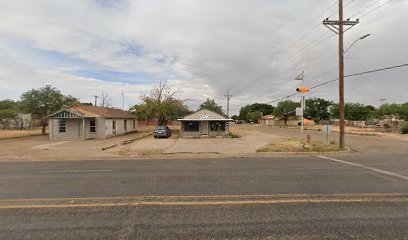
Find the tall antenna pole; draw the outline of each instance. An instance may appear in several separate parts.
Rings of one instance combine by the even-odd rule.
[[[125,110],[125,103],[124,96],[124,92],[122,89],[121,93],[122,97],[122,110]]]
[[[229,118],[229,105],[230,99],[232,96],[231,94],[230,96],[229,90],[227,90],[227,94],[223,96],[227,98],[227,118]]]
[[[94,101],[94,106],[97,106],[97,99],[100,98],[96,95],[94,95],[95,100]]]

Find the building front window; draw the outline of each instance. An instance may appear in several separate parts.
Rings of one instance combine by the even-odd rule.
[[[124,131],[127,131],[127,120],[124,120]]]
[[[136,129],[136,120],[133,120],[133,129]]]
[[[90,132],[92,133],[96,133],[96,121],[94,120],[90,120]]]
[[[187,132],[198,132],[199,130],[199,122],[197,121],[186,122],[188,121],[184,122],[184,131]]]
[[[64,120],[59,120],[59,132],[61,133],[65,133],[66,131],[66,121]]]
[[[216,132],[225,131],[225,122],[210,122],[210,131]]]

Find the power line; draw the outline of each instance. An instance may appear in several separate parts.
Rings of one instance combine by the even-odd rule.
[[[383,0],[376,0],[374,1],[369,4],[364,8],[358,11],[349,17],[352,18],[358,15],[363,12],[369,8],[373,6]]]
[[[261,63],[257,69],[251,74],[247,77],[251,77],[250,78],[249,82],[253,82],[261,76],[263,76],[270,73],[276,69],[276,68],[282,64],[288,60],[283,59],[285,60],[281,61],[271,69],[266,71],[262,73],[263,65],[269,65],[276,61],[268,62]],[[311,33],[321,25],[320,20],[319,23],[318,23],[312,27],[309,31],[302,31],[299,35],[301,36],[298,38],[287,47],[282,50],[274,59],[278,59],[282,56],[287,53],[291,53],[288,51],[298,42],[303,39],[308,35]],[[312,22],[316,21],[321,19],[321,16],[325,14],[329,11],[331,12],[330,9],[337,4],[338,0],[336,0],[318,17],[312,20]],[[321,37],[324,35],[320,36],[315,40],[313,40],[311,44],[307,44],[307,46],[300,49],[302,51],[313,45],[313,43]],[[298,53],[294,56],[297,56],[301,53]],[[355,0],[351,0],[352,3]]]
[[[404,67],[408,67],[408,63],[403,64],[387,67],[371,70],[366,71],[352,74],[348,75],[345,75],[344,78],[347,78],[362,75],[378,72],[394,69]],[[314,89],[330,83],[335,82],[339,80],[339,78],[334,79],[330,80],[311,87],[310,88],[310,89]],[[299,93],[295,93],[288,95],[274,100],[267,103],[273,103],[296,95]]]
[[[381,8],[390,3],[392,0],[390,0],[386,2],[373,9],[360,17],[360,19],[361,19],[376,11]]]

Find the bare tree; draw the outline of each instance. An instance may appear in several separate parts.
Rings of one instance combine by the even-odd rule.
[[[169,100],[174,99],[178,96],[177,95],[181,93],[181,89],[176,88],[167,81],[169,80],[164,80],[166,81],[160,81],[158,86],[157,86],[150,91],[148,96],[145,95],[141,98],[146,98],[147,97],[155,101],[160,104],[161,103]]]
[[[169,119],[173,119],[174,117],[184,113],[189,109],[181,101],[177,99],[178,96],[181,92],[181,90],[175,87],[166,80],[159,82],[158,86],[154,87],[147,95],[145,94],[140,97],[144,103],[138,107],[138,111],[147,118],[151,118],[156,117],[159,125],[165,125]]]
[[[103,107],[110,107],[112,106],[111,102],[111,98],[108,93],[102,92],[101,97],[100,96],[101,101],[100,106]]]

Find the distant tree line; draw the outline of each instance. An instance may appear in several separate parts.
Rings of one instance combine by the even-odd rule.
[[[354,121],[376,119],[381,119],[388,115],[396,115],[401,119],[408,120],[408,103],[398,104],[385,104],[376,109],[374,106],[358,103],[345,103],[345,116],[347,120]],[[264,115],[272,115],[285,121],[296,116],[296,108],[300,107],[300,102],[296,102],[289,100],[285,100],[278,103],[276,107],[269,104],[259,103],[250,104],[242,107],[238,116],[233,116],[234,118],[249,122],[254,122],[259,120]],[[339,119],[339,104],[320,98],[308,98],[306,101],[305,110],[304,114],[305,118],[313,120],[318,123],[322,120]]]
[[[41,120],[42,132],[45,133],[45,128],[47,124],[45,117],[67,106],[78,104],[92,105],[92,103],[80,103],[77,98],[69,95],[64,95],[56,88],[50,85],[37,89],[33,89],[22,94],[19,101],[7,99],[0,101],[0,123],[4,129],[13,121],[17,124],[20,113],[29,113]],[[181,91],[173,86],[169,82],[165,81],[153,87],[149,93],[141,96],[142,103],[133,106],[130,110],[134,114],[140,119],[149,120],[155,119],[160,124],[165,124],[168,120],[172,120],[180,118],[192,113],[188,107],[178,96]],[[243,106],[240,110],[239,115],[231,116],[235,120],[241,120],[249,122],[257,122],[263,115],[272,115],[285,121],[296,116],[296,108],[300,107],[300,103],[289,100],[279,102],[276,106],[264,103],[256,103]],[[345,116],[347,120],[360,120],[379,119],[383,118],[387,115],[396,115],[401,119],[408,120],[408,102],[401,104],[384,104],[378,108],[370,105],[366,105],[358,103],[345,103]],[[304,115],[306,119],[311,119],[318,123],[322,120],[339,119],[339,107],[337,103],[320,98],[307,98]],[[214,99],[207,98],[199,107],[197,110],[208,109],[221,115],[226,116],[221,106],[216,103]],[[110,99],[108,94],[104,93],[102,95],[101,106],[110,106]]]

